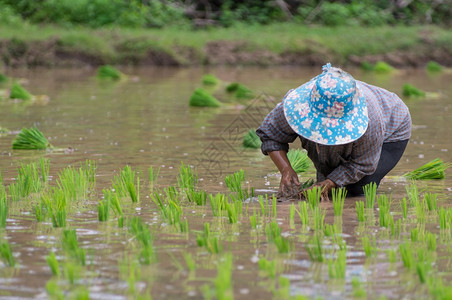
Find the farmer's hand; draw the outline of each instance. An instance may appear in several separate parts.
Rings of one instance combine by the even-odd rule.
[[[297,173],[291,167],[285,168],[282,173],[282,177],[280,183],[279,192],[278,194],[283,197],[290,198],[296,197],[298,195],[299,191],[300,183],[298,179]]]
[[[336,184],[332,181],[330,179],[326,179],[326,180],[319,182],[316,183],[309,188],[304,190],[305,191],[309,189],[311,189],[315,187],[320,187],[321,189],[321,196],[320,201],[330,201],[328,194],[331,190],[331,189],[336,187]]]

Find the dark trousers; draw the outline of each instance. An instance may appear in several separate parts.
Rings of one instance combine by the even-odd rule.
[[[353,184],[346,186],[347,191],[350,196],[356,196],[363,195],[363,188],[367,183],[375,182],[378,186],[385,175],[391,171],[396,165],[399,161],[403,154],[408,143],[408,140],[395,142],[383,143],[382,149],[380,157],[376,171],[372,175],[368,175],[364,177],[359,181]]]

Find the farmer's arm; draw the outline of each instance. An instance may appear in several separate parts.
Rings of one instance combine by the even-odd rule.
[[[384,138],[382,126],[378,124],[369,124],[369,127],[365,134],[359,139],[353,143],[353,149],[350,158],[342,163],[326,177],[338,186],[341,187],[358,182],[361,179],[365,176],[373,174],[377,168]]]
[[[261,150],[264,155],[269,155],[272,160],[278,168],[282,176],[280,187],[280,192],[284,193],[292,188],[293,184],[299,185],[298,179],[297,175],[291,166],[287,158],[287,152],[289,149],[288,143],[293,142],[298,136],[288,124],[284,115],[283,104],[279,103],[266,117],[261,125],[256,132],[262,141]]]

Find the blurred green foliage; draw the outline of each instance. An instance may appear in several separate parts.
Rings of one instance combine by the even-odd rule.
[[[405,1],[383,0],[343,0],[339,1],[311,0],[225,0],[216,0],[212,1],[200,0],[40,0],[0,0],[0,23],[15,24],[25,20],[32,23],[49,23],[67,26],[82,25],[94,28],[116,26],[139,28],[194,25],[198,27],[215,26],[231,26],[237,23],[264,24],[286,21],[292,21],[304,24],[317,24],[329,26],[377,26],[387,24],[399,24],[412,25],[427,24],[452,25],[452,0],[417,0]]]

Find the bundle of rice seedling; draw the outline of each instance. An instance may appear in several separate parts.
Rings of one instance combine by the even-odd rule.
[[[426,70],[429,72],[442,72],[443,70],[443,66],[442,66],[436,62],[432,61],[430,61],[426,66]]]
[[[32,150],[41,150],[53,148],[53,147],[48,141],[41,131],[36,128],[32,128],[28,129],[27,128],[23,128],[14,140],[12,146],[13,149]]]
[[[402,176],[408,179],[416,180],[439,179],[445,179],[445,170],[450,167],[450,163],[444,163],[441,159],[437,158],[433,160],[414,170],[406,173]]]
[[[426,95],[427,94],[423,91],[410,84],[404,84],[402,89],[402,93],[404,96],[411,97],[422,97]]]
[[[374,67],[374,71],[378,73],[389,73],[395,70],[393,67],[385,62],[380,61],[376,63]]]
[[[10,99],[14,99],[31,100],[32,96],[26,89],[22,87],[19,83],[15,82],[12,87],[11,90],[10,95]]]
[[[212,95],[202,88],[197,88],[193,93],[191,97],[190,98],[189,105],[191,106],[206,107],[217,107],[221,106],[221,102],[220,102],[214,97]]]
[[[215,76],[211,74],[205,74],[202,79],[202,83],[205,85],[215,85],[219,83],[220,81],[220,79]]]
[[[371,63],[364,61],[363,63],[362,61],[361,67],[363,70],[368,71],[373,71],[374,69],[374,65],[371,64]]]
[[[104,79],[108,79],[119,80],[124,77],[125,77],[125,74],[124,74],[115,68],[109,65],[103,65],[105,66],[100,66],[98,69],[98,78]]]
[[[226,91],[229,93],[234,93],[234,94],[237,98],[244,99],[250,99],[254,97],[254,92],[250,89],[244,85],[236,82],[235,82],[226,86]]]
[[[7,77],[4,75],[0,73],[0,83],[3,83],[7,81]]]
[[[251,148],[255,149],[260,148],[261,144],[261,142],[260,137],[256,134],[255,130],[252,129],[248,131],[248,133],[244,136],[243,143],[243,147],[247,148]]]
[[[293,149],[295,150],[290,150],[287,154],[287,156],[292,167],[296,173],[300,173],[304,172],[311,166],[311,162],[307,155],[306,151],[303,151],[299,149]]]

